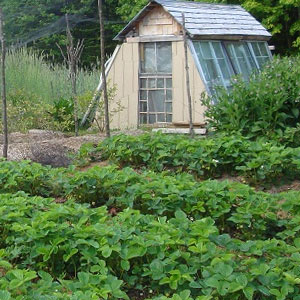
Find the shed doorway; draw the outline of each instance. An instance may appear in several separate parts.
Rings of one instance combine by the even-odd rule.
[[[139,97],[139,124],[172,123],[172,98],[173,100],[172,91],[172,46],[171,42],[148,42],[146,43],[140,43],[140,61],[139,82],[140,86]]]

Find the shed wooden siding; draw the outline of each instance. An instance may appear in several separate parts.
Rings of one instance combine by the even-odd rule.
[[[148,13],[139,23],[137,27],[139,36],[143,36],[164,35],[179,35],[181,30],[180,26],[171,15],[164,10],[160,5]]]
[[[175,41],[177,42],[172,42],[173,66],[173,122],[189,122],[188,105],[186,83],[186,76],[184,56],[184,41]],[[190,50],[188,48],[188,59],[189,67],[190,83],[192,103],[193,118],[193,122],[197,122],[203,123],[205,120],[204,115],[205,107],[201,105],[200,96],[203,91],[204,93],[206,89],[197,69],[194,59],[191,54]]]
[[[123,108],[119,113],[114,113],[110,120],[112,129],[136,128],[138,123],[138,97],[139,89],[138,80],[139,58],[139,50],[138,43],[123,43],[117,55],[110,71],[109,70],[108,79],[109,87],[116,86],[116,94],[114,100],[110,104],[109,111],[113,111],[116,107],[118,101]]]

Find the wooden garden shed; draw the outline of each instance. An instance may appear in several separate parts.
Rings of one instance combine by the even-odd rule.
[[[120,129],[133,128],[144,125],[165,126],[188,123],[188,109],[186,84],[183,33],[183,13],[185,21],[185,26],[188,37],[188,56],[193,118],[194,123],[203,123],[205,107],[201,106],[200,97],[201,93],[205,91],[210,94],[214,94],[214,86],[221,85],[230,89],[232,76],[240,74],[246,81],[253,69],[260,69],[271,57],[267,41],[271,38],[271,34],[252,16],[239,5],[226,5],[170,0],[151,0],[114,39],[121,42],[107,66],[108,84],[116,87],[116,95],[114,101],[110,103],[110,111],[116,110],[116,103],[123,108],[112,116],[111,127]]]

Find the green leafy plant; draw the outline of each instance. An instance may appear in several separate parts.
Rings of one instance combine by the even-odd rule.
[[[207,107],[206,114],[210,126],[220,131],[239,131],[243,134],[251,136],[269,136],[277,132],[281,133],[288,127],[297,127],[299,122],[300,100],[300,82],[299,84],[300,70],[299,57],[290,57],[276,58],[259,73],[254,73],[247,83],[240,78],[234,79],[231,91],[219,88],[215,99],[202,94],[202,103]]]

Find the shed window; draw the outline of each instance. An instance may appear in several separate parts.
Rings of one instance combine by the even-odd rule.
[[[221,85],[226,87],[230,87],[230,77],[234,74],[232,69],[230,66],[223,48],[221,42],[213,41],[194,41],[194,45],[196,53],[202,67],[206,81],[211,91],[215,85]]]
[[[147,73],[151,74],[158,73],[172,73],[172,57],[171,42],[159,42],[155,43],[141,43],[141,73]]]
[[[251,55],[250,51],[246,43],[238,42],[226,42],[225,45],[227,51],[230,59],[233,65],[234,70],[236,74],[241,74],[244,79],[248,80],[250,75],[255,68],[256,68],[255,62]]]
[[[255,60],[259,68],[262,68],[270,59],[270,53],[268,49],[268,46],[266,42],[249,42],[248,44],[253,54]]]
[[[250,75],[253,71],[253,70],[262,68],[264,64],[270,60],[271,56],[266,42],[233,42],[227,41],[223,42],[219,41],[193,41],[194,52],[197,57],[200,68],[204,77],[205,82],[210,92],[213,94],[215,93],[215,86],[222,86],[228,89],[231,87],[231,76],[240,74],[245,80],[248,80]]]
[[[160,122],[172,122],[172,49],[171,42],[157,42],[153,43],[144,43],[140,44],[140,83],[139,106],[139,120],[140,124],[154,124]]]

